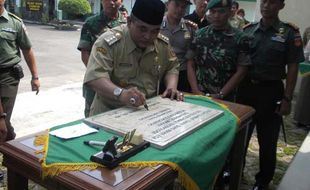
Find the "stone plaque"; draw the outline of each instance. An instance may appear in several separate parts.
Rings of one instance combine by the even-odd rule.
[[[162,98],[158,96],[147,100],[149,111],[142,106],[138,108],[124,107],[113,110],[85,119],[85,122],[101,127],[111,132],[122,135],[134,129],[143,135],[144,140],[149,141],[152,146],[163,149],[175,142],[184,136],[189,134],[210,122],[223,114],[223,111],[193,104],[169,99],[167,98]]]

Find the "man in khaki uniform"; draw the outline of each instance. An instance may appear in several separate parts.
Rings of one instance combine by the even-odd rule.
[[[175,55],[168,44],[168,38],[159,34],[161,23],[164,15],[165,7],[164,3],[159,0],[140,0],[135,2],[131,15],[128,19],[128,24],[117,27],[108,31],[99,37],[92,49],[85,76],[84,83],[92,88],[96,91],[96,95],[91,107],[90,116],[125,105],[137,107],[145,104],[145,98],[149,98],[158,95],[159,82],[164,77],[167,87],[162,96],[183,100],[183,94],[177,91],[178,75],[179,64]]]
[[[0,110],[0,118],[1,120],[5,119],[5,123],[7,130],[7,134],[5,140],[11,140],[15,138],[15,133],[10,121],[11,116],[13,109],[18,88],[19,81],[23,76],[22,67],[17,64],[21,61],[20,50],[22,50],[23,55],[32,75],[31,84],[33,91],[38,91],[40,86],[36,64],[33,52],[31,48],[31,44],[27,36],[26,30],[24,25],[21,19],[14,15],[6,11],[4,7],[5,0],[0,0],[0,91],[1,105],[4,110]]]

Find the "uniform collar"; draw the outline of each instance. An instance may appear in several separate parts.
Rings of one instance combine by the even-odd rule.
[[[114,19],[109,18],[109,17],[104,14],[104,11],[101,11],[100,13],[100,17],[103,21],[104,19],[106,23],[108,23],[115,20],[119,20],[118,21],[126,23],[126,20],[123,16],[119,11],[118,11],[117,15],[118,14],[116,18]]]
[[[182,17],[179,23],[178,27],[176,27],[176,28],[173,32],[180,30],[186,30],[186,28],[185,21]],[[166,29],[166,31],[169,27],[169,25],[168,21],[167,16],[164,16],[161,26],[161,29]]]
[[[9,16],[7,11],[6,10],[5,8],[3,12],[0,16],[0,19],[2,17],[6,19],[7,20],[9,20]]]
[[[128,54],[129,54],[136,50],[137,49],[139,49],[136,45],[134,41],[132,39],[130,35],[130,31],[129,31],[128,27],[126,27],[125,32],[125,40],[126,38],[125,44],[129,45],[127,46]],[[145,49],[144,54],[149,53],[147,52],[151,52],[155,50],[155,45],[151,45],[152,46],[149,46]],[[153,43],[155,44],[155,42]]]
[[[212,24],[211,23],[210,28],[214,33],[222,32],[221,33],[227,36],[234,36],[236,32],[235,31],[232,26],[228,24],[226,28],[222,30],[216,30]]]
[[[257,26],[256,25],[255,31],[258,29],[260,29],[264,31],[270,29],[271,28],[276,31],[278,31],[279,28],[281,23],[279,19],[276,19],[269,28],[265,29],[263,27],[262,22],[262,18]]]

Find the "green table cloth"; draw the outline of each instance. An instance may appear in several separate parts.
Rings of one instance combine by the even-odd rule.
[[[150,147],[132,157],[125,162],[121,163],[121,167],[134,167],[155,166],[159,164],[164,164],[169,165],[172,169],[177,171],[179,180],[184,187],[189,190],[202,190],[211,189],[218,174],[224,164],[236,134],[237,128],[238,118],[222,105],[219,104],[206,97],[198,96],[186,96],[185,101],[191,103],[217,109],[224,110],[224,115],[202,127],[190,135],[183,138],[176,143],[163,150]],[[43,177],[48,175],[52,176],[67,171],[89,169],[95,169],[100,165],[89,161],[91,155],[100,151],[100,148],[88,146],[82,142],[86,140],[95,140],[104,141],[110,138],[112,134],[101,129],[98,133],[88,135],[68,140],[63,140],[51,135],[47,135],[41,139],[44,145],[44,155],[42,161],[42,165]],[[51,128],[50,131],[63,127],[77,124],[82,122],[82,119],[74,122],[69,123]],[[38,137],[36,142],[41,142]]]
[[[310,62],[302,62],[304,63],[300,63],[299,66],[299,71],[301,75],[306,75],[310,74]]]

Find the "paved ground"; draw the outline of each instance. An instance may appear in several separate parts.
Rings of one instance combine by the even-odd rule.
[[[52,126],[83,117],[83,108],[84,100],[82,97],[81,87],[84,74],[85,68],[80,60],[80,53],[76,48],[79,39],[80,31],[59,31],[50,26],[44,25],[35,25],[27,24],[27,30],[33,45],[33,49],[37,60],[41,87],[39,94],[36,96],[34,92],[30,92],[30,80],[31,76],[27,67],[24,61],[22,63],[25,73],[25,77],[21,81],[17,98],[12,118],[12,122],[15,127],[18,137]]]

